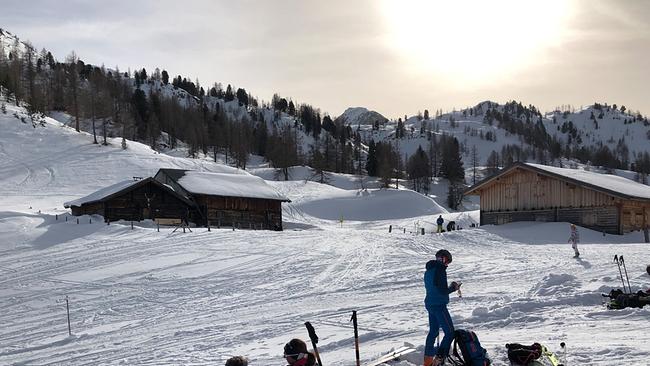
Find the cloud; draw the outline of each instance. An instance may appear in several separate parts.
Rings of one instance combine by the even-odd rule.
[[[639,0],[619,2],[596,0],[575,0],[566,33],[545,52],[539,52],[531,64],[516,70],[507,70],[489,83],[468,87],[443,75],[421,72],[404,63],[404,59],[421,57],[417,54],[399,54],[388,42],[388,31],[377,0],[354,0],[309,1],[301,0],[269,1],[238,0],[234,1],[133,1],[115,0],[110,2],[37,0],[29,1],[5,0],[0,17],[2,27],[33,43],[38,49],[45,47],[61,60],[73,49],[85,62],[128,68],[166,69],[170,74],[199,79],[204,86],[219,82],[245,88],[253,94],[268,100],[274,92],[308,103],[336,115],[349,106],[366,106],[395,117],[425,109],[463,107],[488,99],[505,101],[513,98],[548,109],[560,104],[586,104],[602,98],[615,99],[618,104],[634,104],[640,109],[650,111],[645,89],[650,82],[645,63],[650,57],[650,24],[646,18],[650,11],[650,2]],[[467,54],[449,55],[440,50],[442,57],[474,57],[464,61],[467,65],[500,55],[486,54],[472,55],[470,43]],[[479,35],[475,42],[509,42],[505,39],[483,40]],[[454,21],[462,28],[463,16]],[[411,19],[397,19],[407,23]],[[545,21],[536,26],[545,27]]]

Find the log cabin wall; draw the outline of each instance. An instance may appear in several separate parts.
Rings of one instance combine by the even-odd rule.
[[[282,230],[282,220],[281,201],[254,198],[232,197],[197,195],[195,198],[198,205],[203,214],[207,219],[210,226],[218,227],[223,226],[234,226],[238,228],[249,229]]]
[[[150,182],[137,187],[125,191],[99,202],[93,202],[71,207],[72,215],[96,214],[104,216],[104,220],[108,222],[120,220],[135,221],[140,221],[145,219],[166,218],[181,219],[186,218],[190,221],[195,221],[200,220],[200,216],[196,210],[189,203],[182,200],[173,194],[156,184]]]
[[[103,203],[99,202],[89,204],[85,204],[81,206],[72,206],[71,211],[72,215],[76,216],[87,215],[104,215],[104,208]]]
[[[186,218],[190,221],[195,221],[197,216],[195,210],[189,207],[188,204],[175,197],[151,182],[145,185],[110,199],[105,202],[105,220],[115,221],[121,219],[131,221],[140,221],[145,219],[166,218],[170,218],[181,219]]]

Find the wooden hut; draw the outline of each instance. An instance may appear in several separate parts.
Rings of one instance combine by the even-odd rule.
[[[650,187],[619,176],[603,174],[582,170],[561,168],[535,164],[518,162],[479,182],[465,191],[465,195],[480,195],[480,224],[501,224],[517,221],[551,221],[570,222],[581,226],[608,233],[620,234],[637,230],[644,230],[647,242],[650,211]]]
[[[101,189],[89,195],[76,200],[64,203],[65,207],[71,209],[73,215],[95,214],[103,216],[106,222],[121,220],[136,221],[147,219],[170,219],[176,221],[186,220],[195,221],[202,219],[200,213],[196,208],[196,204],[187,197],[180,194],[169,187],[150,177],[148,178],[123,181]]]
[[[253,229],[282,230],[282,213],[281,202],[291,202],[278,192],[261,178],[246,173],[234,174],[204,172],[176,169],[160,169],[154,177],[158,181],[171,187],[173,190],[189,197],[195,202],[203,220],[200,224],[216,227],[225,226],[233,226],[238,228]]]

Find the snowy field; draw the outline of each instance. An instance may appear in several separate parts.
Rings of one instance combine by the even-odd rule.
[[[454,256],[448,279],[463,281],[463,299],[453,294],[449,308],[457,327],[476,331],[495,365],[508,365],[504,343],[543,343],[558,352],[561,340],[568,345],[568,365],[647,365],[650,354],[649,309],[606,310],[600,293],[622,286],[617,267],[612,261],[614,254],[624,255],[633,291],[650,287],[650,277],[644,272],[650,258],[640,233],[611,237],[581,228],[581,260],[573,260],[566,223],[520,223],[494,227],[468,228],[477,218],[477,212],[449,213],[430,198],[405,190],[358,190],[353,177],[334,175],[331,186],[306,181],[272,182],[273,186],[293,201],[284,206],[285,232],[194,229],[192,233],[172,232],[172,228],[157,229],[148,221],[132,228],[127,222],[105,225],[99,217],[81,217],[79,222],[64,211],[62,203],[126,178],[151,175],[160,167],[180,167],[212,171],[234,170],[205,160],[193,160],[156,153],[132,141],[124,151],[116,140],[108,147],[93,145],[90,137],[48,120],[45,126],[35,128],[12,117],[15,107],[8,105],[9,114],[0,116],[0,286],[0,365],[222,365],[230,355],[242,354],[251,358],[251,365],[284,365],[282,346],[293,337],[308,339],[303,323],[310,320],[320,337],[319,348],[324,365],[354,365],[354,340],[350,318],[352,310],[358,310],[362,361],[367,362],[407,341],[419,350],[397,365],[420,365],[427,329],[422,278],[426,261],[441,247],[450,250]],[[438,213],[466,229],[442,234],[430,234]],[[68,336],[65,302],[60,301],[68,295],[73,336]],[[413,235],[422,226],[426,235]]]

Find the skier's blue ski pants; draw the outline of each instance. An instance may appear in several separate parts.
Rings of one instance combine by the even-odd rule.
[[[426,305],[429,317],[429,332],[426,339],[424,355],[429,356],[434,356],[439,355],[445,358],[448,356],[454,333],[454,326],[446,305]],[[439,328],[443,328],[444,336],[438,349],[435,346],[435,341],[439,334]]]

